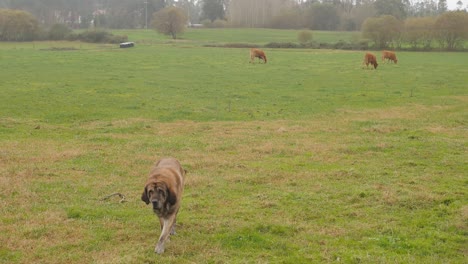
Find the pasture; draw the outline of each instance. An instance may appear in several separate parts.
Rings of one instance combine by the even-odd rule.
[[[468,53],[446,53],[398,52],[398,65],[380,64],[376,70],[362,69],[363,51],[265,49],[268,64],[249,64],[249,49],[201,47],[189,40],[137,44],[135,48],[119,49],[114,45],[98,45],[63,42],[25,43],[0,43],[0,230],[0,262],[11,263],[405,263],[464,263],[467,256],[468,197],[467,154]],[[139,199],[149,170],[157,158],[175,156],[188,171],[176,235],[167,243],[164,255],[156,255],[153,251],[160,233],[156,215]],[[101,198],[116,192],[124,194],[127,200],[121,204],[116,196],[105,201]]]
[[[289,42],[298,43],[297,35],[303,30],[289,30],[267,29],[243,28],[224,28],[220,29],[210,28],[205,28],[197,29],[189,28],[185,33],[178,36],[179,41],[189,42],[193,45],[220,44],[237,43],[244,43],[260,45],[264,45],[271,42]],[[359,41],[361,34],[357,32],[319,31],[312,32],[314,41],[326,43],[335,43],[341,40],[350,42],[355,41]],[[144,43],[160,43],[168,41],[167,37],[159,34],[155,34],[154,31],[142,30],[117,30],[113,33],[120,35],[127,35],[132,40],[137,40]]]

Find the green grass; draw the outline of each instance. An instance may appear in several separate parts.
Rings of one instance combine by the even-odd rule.
[[[220,29],[210,28],[188,28],[185,32],[178,37],[180,42],[188,42],[201,45],[208,44],[214,44],[241,43],[263,45],[272,42],[289,42],[298,43],[298,33],[303,30],[287,30],[267,29],[233,28],[224,28]],[[134,41],[146,43],[158,43],[170,41],[170,37],[159,34],[154,30],[150,29],[148,30],[117,30],[112,32],[118,35],[127,35],[130,41]],[[360,38],[360,32],[319,31],[313,31],[313,40],[317,42],[334,43],[341,40],[346,41],[353,41]]]
[[[135,41],[140,44],[182,43],[201,46],[206,45],[241,44],[251,44],[261,46],[274,42],[279,43],[299,43],[298,38],[298,34],[303,30],[286,30],[270,29],[248,28],[188,28],[184,33],[179,35],[177,40],[173,40],[168,36],[162,35],[151,29],[145,30],[113,30],[113,34],[128,36],[129,41]],[[332,45],[339,42],[352,43],[357,43],[361,41],[370,41],[362,38],[362,32],[354,31],[312,31],[312,41],[318,43],[324,43]],[[402,48],[411,50],[411,46],[407,43],[402,43]],[[432,44],[432,48],[439,49],[438,43],[434,40]],[[466,50],[468,43],[466,40],[463,46]],[[371,40],[369,44],[371,48],[373,44]]]
[[[266,49],[268,64],[249,64],[248,49],[204,48],[198,44],[218,40],[207,30],[206,37],[191,40],[188,32],[184,41],[168,42],[137,31],[129,33],[144,41],[131,49],[119,49],[112,45],[98,45],[64,42],[0,43],[0,218],[0,262],[13,263],[326,263],[464,263],[467,253],[467,110],[467,53],[426,53],[398,52],[398,65],[382,64],[375,70],[362,69],[363,52],[353,51]],[[152,253],[160,232],[156,217],[140,199],[145,180],[154,161],[163,156],[176,156],[189,172],[178,222],[178,235],[171,238],[162,257]],[[116,191],[127,196],[127,203],[119,203],[117,197],[105,202],[99,199]],[[241,32],[231,42],[247,42]],[[294,31],[271,32],[281,34],[295,36]],[[251,42],[270,42],[264,36]]]

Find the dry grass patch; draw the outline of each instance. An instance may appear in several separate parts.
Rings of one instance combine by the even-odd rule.
[[[404,120],[414,120],[428,115],[432,112],[437,112],[445,109],[449,109],[449,106],[435,106],[417,105],[413,104],[415,105],[392,107],[375,109],[371,109],[361,110],[360,111],[344,109],[337,111],[344,114],[347,119],[356,121],[377,120],[399,119]]]

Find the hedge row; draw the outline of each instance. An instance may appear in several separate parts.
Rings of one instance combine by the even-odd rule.
[[[261,47],[270,48],[301,48],[324,49],[333,49],[356,50],[365,50],[369,49],[369,45],[367,41],[364,41],[356,43],[352,43],[343,41],[340,41],[336,43],[311,42],[305,43],[298,44],[300,43],[288,42],[270,42],[263,46],[259,45],[244,43],[234,43],[220,44],[218,45],[214,44],[210,44],[204,46],[206,47],[214,47],[237,48],[257,48]]]
[[[92,31],[87,31],[80,33],[72,33],[65,37],[68,41],[69,40],[73,41],[78,40],[86,42],[97,43],[111,43],[115,44],[118,43],[127,42],[128,40],[128,36],[124,35],[113,35],[113,34],[106,31],[98,30],[90,30]]]

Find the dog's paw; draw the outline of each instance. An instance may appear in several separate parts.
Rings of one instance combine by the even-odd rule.
[[[164,245],[162,245],[158,244],[155,248],[155,253],[160,254],[164,253]]]

